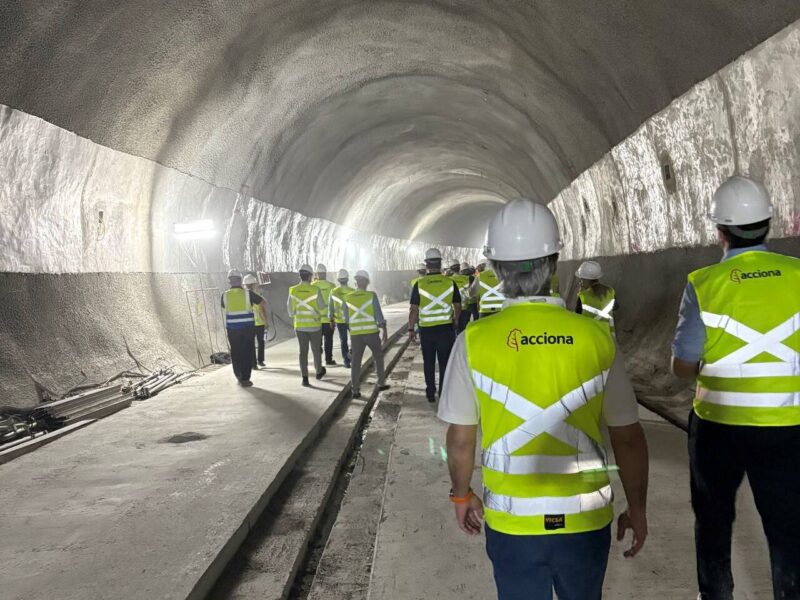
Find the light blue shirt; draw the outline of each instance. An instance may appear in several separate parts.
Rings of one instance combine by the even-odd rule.
[[[678,321],[674,338],[672,344],[672,353],[675,357],[688,362],[695,363],[699,362],[703,355],[706,338],[705,327],[701,317],[698,299],[691,283],[686,284],[678,314]],[[725,254],[720,262],[723,262],[748,251],[769,251],[765,245],[761,244],[752,247],[731,249]]]

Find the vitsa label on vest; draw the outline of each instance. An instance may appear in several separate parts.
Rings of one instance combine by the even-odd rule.
[[[556,530],[565,528],[565,515],[544,515],[544,526],[545,530]]]
[[[521,346],[540,345],[559,345],[563,344],[570,345],[574,344],[573,336],[567,335],[559,335],[549,334],[546,332],[527,335],[518,328],[514,328],[509,333],[505,344],[516,351],[519,351]]]
[[[775,277],[781,277],[782,275],[781,270],[762,270],[747,272],[737,269],[733,269],[730,274],[730,280],[738,284],[743,281],[757,279]]]

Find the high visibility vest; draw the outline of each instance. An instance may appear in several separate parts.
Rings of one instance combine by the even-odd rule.
[[[326,280],[317,280],[311,283],[316,287],[321,290],[324,304],[327,307],[330,300],[330,295],[333,289],[336,287],[334,283]]]
[[[551,277],[550,296],[560,298],[561,296],[559,288],[560,281],[558,276],[559,275],[555,274]]]
[[[254,326],[254,317],[252,312],[249,291],[239,287],[226,290],[223,295],[223,307],[225,314],[226,324],[226,328],[230,330],[242,329]]]
[[[349,329],[352,336],[364,335],[378,332],[378,327],[375,316],[373,300],[375,293],[371,291],[363,290],[355,290],[346,295],[344,299],[348,309],[349,325]]]
[[[465,333],[467,356],[480,411],[484,511],[487,524],[494,530],[513,535],[567,534],[598,530],[609,524],[613,517],[612,495],[602,434],[603,398],[606,380],[615,356],[615,345],[606,324],[586,319],[556,304],[526,303],[509,306],[493,317],[470,324]]]
[[[615,325],[613,316],[613,312],[615,304],[615,290],[610,287],[606,287],[606,292],[602,295],[597,295],[592,288],[585,290],[581,290],[578,295],[581,301],[583,315],[595,320],[607,322],[612,332],[614,332]]]
[[[459,290],[461,297],[461,302],[462,306],[469,306],[472,302],[469,293],[470,279],[468,275],[454,274],[451,278],[456,284]]]
[[[484,314],[494,313],[502,309],[503,304],[505,297],[500,290],[502,285],[493,270],[488,269],[480,273],[479,278],[479,313]]]
[[[706,338],[694,404],[696,415],[706,420],[729,425],[786,426],[800,425],[800,259],[763,251],[748,251],[721,263],[698,270],[688,276],[695,291],[706,333]]]
[[[335,322],[341,324],[345,323],[345,318],[343,309],[344,305],[344,297],[348,294],[354,291],[354,289],[346,285],[340,285],[331,291],[330,296],[333,303],[333,316]]]
[[[253,305],[252,310],[254,316],[254,320],[255,326],[263,326],[266,324],[264,318],[262,317],[262,313],[260,309]]]
[[[295,328],[304,328],[321,327],[322,316],[318,307],[317,298],[320,291],[318,287],[307,282],[302,282],[289,289],[292,311],[294,316],[293,320]]]
[[[419,327],[424,328],[440,325],[452,324],[454,315],[453,302],[454,282],[448,277],[437,273],[421,277],[416,281],[420,297],[419,314]]]

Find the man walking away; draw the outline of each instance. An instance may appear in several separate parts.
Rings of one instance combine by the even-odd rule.
[[[766,535],[771,561],[774,599],[800,599],[800,436],[800,259],[771,252],[764,244],[774,210],[765,186],[747,177],[734,176],[722,184],[713,197],[709,218],[715,223],[724,255],[721,262],[690,273],[683,296],[672,350],[672,368],[674,375],[697,378],[697,387],[689,425],[689,451],[692,505],[694,510],[698,585],[701,600],[732,600],[734,583],[731,571],[731,539],[737,491],[746,473]]]
[[[500,290],[502,286],[494,270],[482,263],[481,268],[470,289],[472,295],[478,299],[479,318],[484,318],[492,315],[500,311],[505,298]]]
[[[618,307],[614,289],[598,281],[603,277],[602,267],[595,261],[587,261],[582,263],[576,273],[580,281],[580,288],[575,312],[600,321],[607,322],[613,335],[615,331],[615,325],[613,313]]]
[[[472,302],[470,296],[470,287],[475,279],[470,275],[471,270],[468,263],[463,263],[451,266],[455,274],[451,277],[458,287],[461,298],[461,304],[462,308],[457,325],[457,332],[460,333],[465,329],[470,320],[472,313]]]
[[[317,265],[316,277],[312,284],[322,292],[322,297],[326,307],[327,307],[330,300],[330,295],[335,285],[327,280],[327,270],[325,265],[321,263]],[[337,364],[333,358],[333,336],[334,328],[326,318],[321,325],[321,335],[322,333],[321,344],[324,342],[325,361],[328,366]]]
[[[250,290],[245,290],[242,286],[242,273],[236,270],[229,270],[228,277],[230,288],[222,294],[221,304],[225,319],[226,328],[231,354],[232,367],[239,384],[246,388],[253,385],[250,379],[255,354],[254,343],[255,332],[254,307],[258,309],[265,304],[261,296]]]
[[[555,219],[547,207],[521,198],[509,202],[490,222],[485,253],[503,283],[504,307],[496,316],[473,323],[458,338],[453,351],[438,412],[439,418],[450,424],[447,433],[447,454],[452,483],[450,500],[454,504],[458,526],[467,534],[479,534],[485,516],[486,544],[500,600],[552,599],[554,590],[560,600],[600,600],[610,545],[611,522],[614,516],[607,455],[603,437],[603,420],[607,424],[629,507],[618,519],[618,538],[632,528],[634,542],[624,555],[635,556],[647,537],[646,504],[648,470],[647,447],[634,394],[607,325],[567,311],[562,299],[550,297],[550,282],[562,246]],[[481,429],[483,501],[469,487],[474,468],[478,423]]]
[[[293,322],[299,345],[299,361],[302,378],[302,386],[310,387],[308,376],[308,352],[310,347],[312,353],[317,380],[322,379],[326,373],[326,369],[321,363],[321,331],[322,317],[327,312],[320,289],[311,284],[312,272],[312,267],[306,264],[301,267],[299,272],[300,283],[290,288],[287,303],[287,311]]]
[[[350,351],[348,343],[348,329],[344,312],[344,297],[355,290],[348,285],[349,275],[348,271],[340,268],[337,279],[339,284],[330,294],[329,311],[329,317],[331,325],[336,327],[338,331],[340,340],[341,351],[345,368],[351,368],[351,363]]]
[[[411,342],[416,340],[415,326],[419,323],[421,347],[423,358],[427,400],[432,403],[436,401],[436,365],[438,360],[439,372],[439,389],[440,393],[451,349],[455,339],[455,328],[461,313],[461,299],[459,290],[455,282],[441,273],[442,259],[439,249],[431,248],[426,251],[425,260],[428,275],[419,278],[413,287],[410,302],[408,332]]]
[[[257,352],[253,356],[253,369],[258,369],[258,367],[265,367],[265,334],[267,330],[267,306],[266,299],[261,304],[252,306],[254,315],[255,329],[254,327]],[[244,277],[243,282],[246,289],[255,292],[255,288],[257,281],[254,275],[249,274]]]
[[[372,354],[376,369],[378,390],[383,391],[391,387],[385,383],[385,370],[382,346],[388,339],[386,322],[376,293],[366,290],[370,281],[368,273],[363,270],[358,270],[355,277],[357,289],[345,296],[345,318],[350,331],[352,343],[352,363],[351,372],[352,394],[353,398],[360,398],[360,384],[362,360],[365,348],[369,348]],[[379,327],[382,333],[380,338],[378,334]]]

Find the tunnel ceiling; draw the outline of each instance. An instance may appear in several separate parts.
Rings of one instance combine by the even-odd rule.
[[[414,2],[294,0],[208,1],[127,0],[123,2],[11,0],[0,5],[0,103],[24,110],[102,144],[144,157],[266,201],[354,227],[390,235],[468,245],[479,244],[479,225],[496,205],[519,193],[548,202],[574,178],[674,98],[800,16],[798,0],[560,1],[463,0]]]

